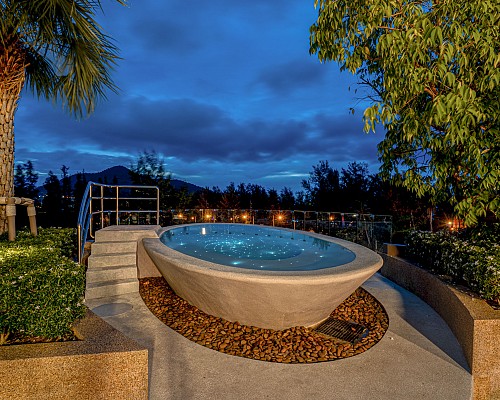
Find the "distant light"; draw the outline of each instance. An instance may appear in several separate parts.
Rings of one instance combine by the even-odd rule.
[[[206,228],[204,227],[201,228],[201,233],[202,235],[206,235]]]

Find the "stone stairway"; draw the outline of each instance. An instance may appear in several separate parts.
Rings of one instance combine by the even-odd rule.
[[[112,226],[99,230],[95,234],[95,241],[91,247],[91,254],[88,259],[88,267],[86,275],[86,288],[85,299],[87,300],[135,292],[139,292],[139,282],[137,278],[137,242],[144,237],[152,237],[156,236],[156,230],[157,226]]]

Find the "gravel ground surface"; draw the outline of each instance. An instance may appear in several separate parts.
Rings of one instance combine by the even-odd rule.
[[[356,343],[351,343],[339,340],[305,327],[300,326],[278,331],[243,325],[206,314],[176,295],[163,278],[140,278],[140,294],[147,306],[155,316],[168,326],[190,340],[204,346],[227,354],[270,362],[293,363],[309,363],[330,361],[360,354],[375,345],[384,335],[388,327],[388,317],[382,305],[366,290],[359,288],[332,312],[331,316],[337,319],[354,322],[368,328],[368,334]]]

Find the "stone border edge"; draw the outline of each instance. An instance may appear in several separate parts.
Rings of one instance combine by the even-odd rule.
[[[59,399],[86,399],[93,398],[146,400],[148,396],[148,350],[108,324],[88,309],[86,316],[75,324],[75,332],[84,339],[79,341],[15,345],[0,347],[0,369],[2,373],[2,382],[0,386],[0,398],[38,399],[42,398]]]

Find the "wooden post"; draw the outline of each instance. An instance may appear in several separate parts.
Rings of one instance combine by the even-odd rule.
[[[31,233],[33,236],[37,236],[36,212],[35,204],[32,202],[27,205],[27,214],[29,218],[30,229]]]
[[[14,241],[16,236],[16,230],[15,221],[16,211],[15,198],[11,197],[7,198],[6,210],[6,214],[8,223],[8,240],[10,241]]]

